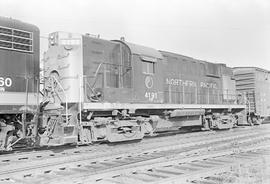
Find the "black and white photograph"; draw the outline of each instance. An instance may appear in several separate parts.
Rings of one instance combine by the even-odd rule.
[[[270,184],[270,0],[0,0],[0,184]]]

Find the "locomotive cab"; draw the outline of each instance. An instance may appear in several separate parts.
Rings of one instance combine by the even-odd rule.
[[[132,103],[151,103],[149,104],[158,103],[164,103],[163,96],[163,69],[164,67],[163,62],[163,58],[159,51],[152,48],[147,47],[126,42],[121,40],[122,41],[116,41],[129,48],[131,55],[131,63],[133,76],[133,87],[132,85],[133,90]]]

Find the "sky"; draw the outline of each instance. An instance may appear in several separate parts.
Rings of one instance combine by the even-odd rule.
[[[251,66],[258,67],[270,70],[270,0],[0,0],[0,16],[9,17],[33,24],[39,27],[41,34],[41,52],[46,51],[48,34],[55,31],[63,31],[83,34],[88,33],[101,36],[101,38],[110,40],[117,39],[124,36],[126,41],[158,49],[172,52],[215,63],[224,63],[231,67],[242,66]]]

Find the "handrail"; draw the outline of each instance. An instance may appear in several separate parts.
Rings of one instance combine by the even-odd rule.
[[[250,107],[251,109],[250,105],[250,101],[246,98],[246,104],[248,104],[248,114],[250,117]]]
[[[94,89],[90,86],[90,84],[86,81],[85,83],[86,85],[91,91],[93,95],[97,96],[97,94]]]
[[[99,77],[97,77],[101,67],[104,63],[99,63],[99,64],[95,72],[94,76],[91,76],[91,78],[94,78],[94,81],[92,85],[88,82],[84,80],[82,81],[85,81],[86,85],[91,91],[95,96],[96,94],[96,93],[94,89],[93,89],[97,81],[97,78]],[[87,75],[86,78],[88,78]]]
[[[81,92],[82,88],[81,90],[83,83],[82,84],[82,79],[83,78],[79,77],[79,127],[82,123],[82,96],[81,98],[82,94],[81,96],[82,90]]]
[[[97,75],[101,67],[102,64],[103,66],[103,63],[100,63],[96,71],[94,76],[95,78],[94,82],[91,87],[92,89],[95,85],[97,80]]]
[[[23,138],[25,135],[25,128],[26,118],[26,114],[28,103],[28,91],[29,81],[27,77],[26,78],[26,87],[25,92],[26,96],[25,107],[23,113],[22,123],[23,133]]]
[[[68,115],[67,117],[68,113],[68,107],[67,100],[67,96],[64,89],[60,83],[56,78],[55,76],[52,76],[59,86],[64,94],[66,101],[65,99],[66,103],[65,101],[65,107],[66,111],[65,109],[66,113],[66,123],[68,123]],[[59,99],[62,101],[60,98]]]

